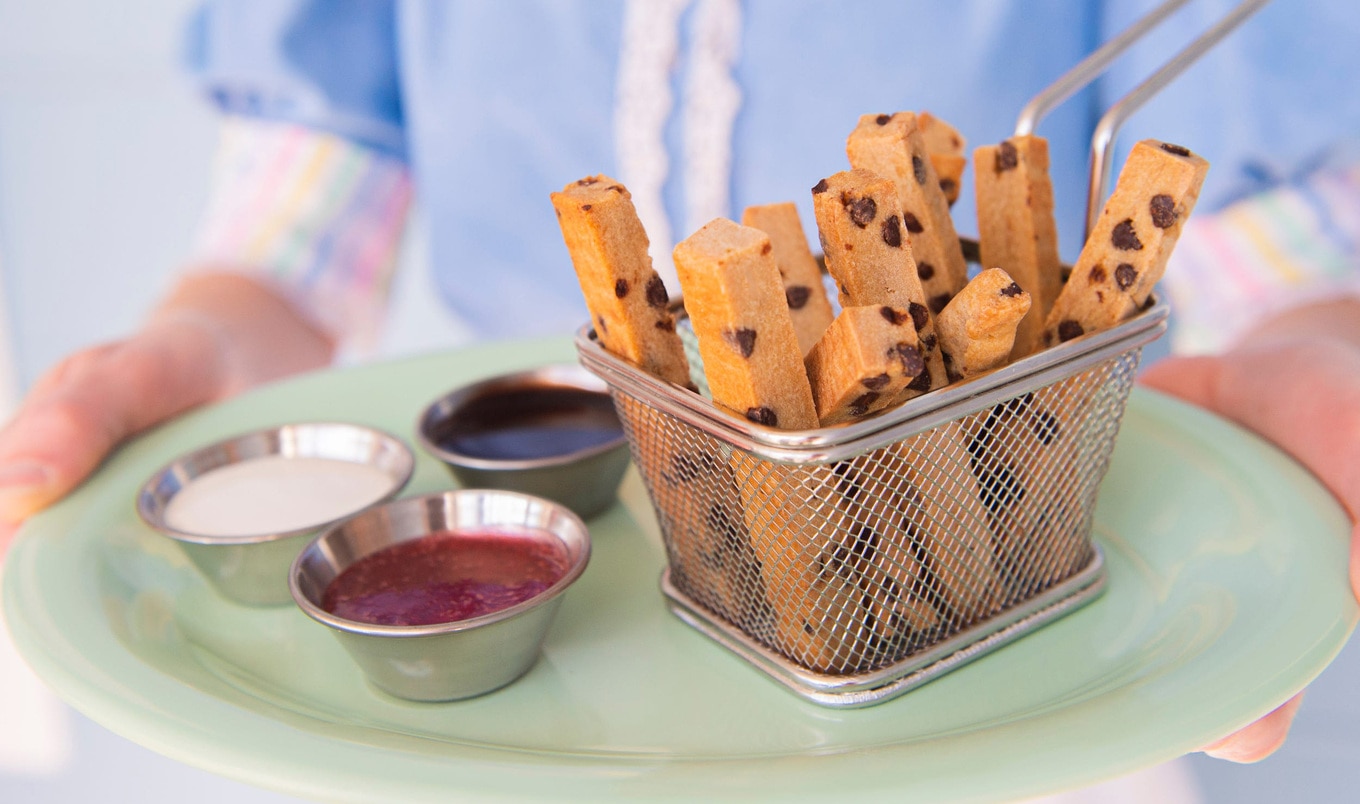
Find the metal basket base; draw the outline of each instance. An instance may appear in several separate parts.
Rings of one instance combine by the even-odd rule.
[[[831,675],[812,672],[751,639],[738,629],[713,614],[671,584],[669,567],[661,574],[660,586],[671,611],[681,620],[733,652],[804,699],[823,706],[837,708],[860,708],[890,700],[992,651],[1095,600],[1104,591],[1107,574],[1100,546],[1094,546],[1092,559],[1084,569],[1054,587],[917,654],[872,672],[849,675]]]

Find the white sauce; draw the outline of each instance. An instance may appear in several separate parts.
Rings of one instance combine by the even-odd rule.
[[[350,515],[376,502],[392,489],[393,481],[385,472],[371,466],[321,458],[268,456],[213,469],[194,479],[170,499],[164,514],[166,524],[177,531],[206,536],[246,536],[271,534],[316,526]]]

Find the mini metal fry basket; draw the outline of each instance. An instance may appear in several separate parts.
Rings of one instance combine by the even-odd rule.
[[[1099,594],[1106,578],[1101,555],[1090,536],[1098,488],[1107,468],[1143,346],[1165,332],[1168,308],[1157,302],[1114,329],[1071,340],[978,378],[924,395],[867,420],[818,430],[786,431],[759,426],[716,408],[705,396],[659,380],[604,350],[587,325],[575,340],[582,364],[607,382],[657,517],[669,561],[660,583],[673,613],[812,702],[838,707],[867,706],[899,695],[1077,608]],[[704,388],[696,341],[681,308],[676,316],[697,386]]]

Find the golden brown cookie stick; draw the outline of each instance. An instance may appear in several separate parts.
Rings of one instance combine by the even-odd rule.
[[[625,186],[602,174],[571,183],[550,196],[597,335],[605,349],[666,381],[692,388],[688,364],[668,306],[669,300],[664,283],[652,267],[647,237]]]
[[[995,145],[978,147],[975,152],[975,178],[981,266],[1004,269],[1031,297],[1030,311],[1020,323],[1012,355],[1015,360],[1040,349],[1045,317],[1061,292],[1063,281],[1059,255],[1047,143],[1042,137],[1018,136]]]
[[[884,305],[908,310],[916,327],[927,370],[908,385],[900,400],[946,385],[947,379],[933,322],[902,225],[901,210],[894,182],[863,170],[852,170],[838,173],[819,182],[812,190],[815,213],[827,268],[837,283],[842,307]]]
[[[939,312],[967,282],[967,266],[949,210],[949,206],[939,186],[939,179],[931,163],[915,114],[907,111],[890,115],[863,115],[847,141],[847,154],[852,167],[866,170],[892,180],[896,187],[902,212],[903,227],[908,233],[919,276],[928,298],[927,305],[932,312]]]
[[[1155,284],[1159,281],[1184,224],[1193,209],[1208,168],[1207,161],[1178,145],[1145,139],[1135,144],[1121,172],[1116,185],[1045,324],[1044,345],[1051,345],[1114,326],[1140,310]]]
[[[917,114],[918,125],[922,134],[929,158],[939,178],[939,185],[947,202],[951,207],[957,201],[962,185],[962,175],[966,166],[966,141],[957,129],[926,111],[922,111]]]
[[[804,359],[821,426],[827,426],[859,419],[890,405],[925,368],[913,322],[908,310],[884,305],[844,308]]]
[[[673,254],[687,309],[696,334],[708,384],[714,403],[759,424],[786,429],[811,429],[818,425],[811,392],[769,236],[759,230],[717,218],[677,245]]]
[[[951,380],[964,379],[1003,365],[1010,357],[1015,340],[1017,327],[1031,307],[1031,297],[1001,268],[990,268],[980,273],[957,295],[935,319],[937,332]]]
[[[744,210],[742,224],[765,232],[770,238],[776,263],[781,275],[789,308],[802,353],[806,355],[821,336],[834,317],[822,280],[821,268],[810,250],[795,204],[790,202],[748,207]]]

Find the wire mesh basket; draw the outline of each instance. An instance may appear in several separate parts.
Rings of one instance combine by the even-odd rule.
[[[703,395],[663,382],[602,349],[589,325],[579,331],[576,343],[582,364],[608,384],[659,524],[668,559],[661,589],[674,613],[809,700],[836,707],[864,706],[894,697],[1066,613],[1098,595],[1105,581],[1101,554],[1090,538],[1097,492],[1109,461],[1143,346],[1166,331],[1167,307],[1156,303],[1114,329],[1069,341],[978,378],[922,396],[867,420],[818,430],[788,431],[766,428],[718,409]],[[674,309],[697,387],[705,388],[692,330],[679,302]]]

